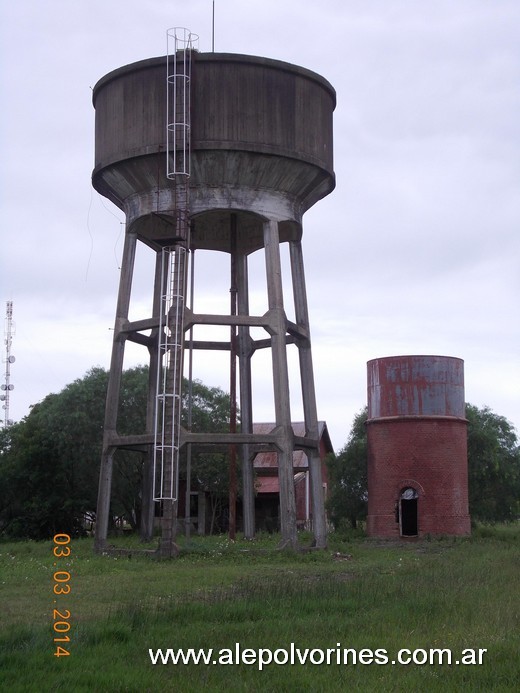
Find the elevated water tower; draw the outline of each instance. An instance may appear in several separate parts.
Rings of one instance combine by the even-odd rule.
[[[126,213],[126,229],[107,398],[96,527],[96,551],[106,548],[113,455],[118,448],[138,450],[147,457],[143,504],[148,534],[153,521],[153,499],[163,506],[161,555],[174,553],[175,523],[178,505],[179,451],[185,446],[237,446],[242,452],[244,536],[254,536],[254,487],[252,455],[267,448],[278,452],[282,543],[293,546],[297,544],[292,451],[302,448],[309,456],[315,544],[322,547],[327,543],[309,324],[301,240],[303,213],[334,189],[332,130],[335,91],[324,78],[306,69],[268,58],[196,51],[195,37],[185,30],[176,30],[169,56],[144,60],[107,73],[96,85],[92,96],[96,112],[96,141],[93,186]],[[230,352],[230,371],[238,358],[240,431],[223,434],[193,433],[180,426],[181,381],[188,346],[210,357],[214,349]],[[122,436],[118,431],[117,411],[126,342],[141,344],[149,352],[150,376],[146,432]],[[187,261],[200,249],[229,256],[229,315],[196,314],[187,299],[187,288],[196,276],[196,263]],[[253,434],[252,362],[260,349],[271,350],[272,386],[276,423],[270,434]],[[146,244],[156,255],[152,315],[138,321],[129,321],[130,298],[137,244]],[[295,437],[292,429],[287,350],[295,345],[299,358],[301,393],[306,429],[304,437]],[[264,314],[250,315],[248,258],[257,250],[264,253],[268,308]],[[229,340],[186,340],[189,329],[200,326],[228,326]],[[280,247],[285,243],[289,247],[292,297],[284,296]],[[289,320],[284,307],[291,297],[295,319]]]

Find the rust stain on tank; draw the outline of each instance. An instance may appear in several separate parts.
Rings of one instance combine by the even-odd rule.
[[[368,362],[368,419],[384,417],[407,416],[450,416],[463,418],[465,414],[464,397],[464,364],[462,359],[443,356],[396,356],[375,359]]]

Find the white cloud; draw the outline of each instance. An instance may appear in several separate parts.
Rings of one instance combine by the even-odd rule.
[[[520,427],[518,314],[520,235],[519,152],[520,60],[518,54],[520,7],[515,0],[442,0],[438,2],[330,0],[319,3],[216,0],[216,50],[269,56],[301,65],[324,75],[337,90],[338,104],[335,115],[336,191],[309,211],[304,220],[304,245],[319,415],[328,420],[335,447],[345,443],[352,418],[365,402],[367,359],[399,353],[439,353],[465,358],[467,399],[478,405],[486,403]],[[123,214],[91,190],[89,177],[93,163],[94,119],[90,88],[108,71],[130,62],[165,53],[167,27],[182,25],[199,34],[201,51],[211,50],[211,2],[198,0],[188,3],[82,0],[76,2],[21,0],[4,7],[1,31],[3,108],[0,117],[2,160],[0,187],[2,217],[1,300],[13,300],[17,329],[12,348],[18,359],[12,369],[11,415],[19,420],[34,402],[83,374],[93,365],[109,365],[123,231]],[[134,287],[136,317],[147,312],[150,301],[150,262],[144,253]],[[208,384],[228,387],[209,362],[200,361],[199,370]],[[269,394],[258,377],[259,411],[270,412]],[[210,305],[218,299],[201,279],[199,305]],[[263,303],[260,291],[252,296],[259,308]],[[132,350],[129,360],[145,360]]]

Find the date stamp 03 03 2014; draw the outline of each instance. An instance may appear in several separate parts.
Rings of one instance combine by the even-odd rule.
[[[71,586],[70,582],[71,578],[70,572],[62,569],[60,562],[71,556],[70,536],[67,534],[56,534],[53,538],[53,553],[55,560],[53,565],[55,569],[53,575],[53,593],[54,597],[53,620],[53,633],[54,657],[70,656],[70,633],[71,626],[70,622],[71,614],[69,609],[65,608],[66,600],[71,591]]]

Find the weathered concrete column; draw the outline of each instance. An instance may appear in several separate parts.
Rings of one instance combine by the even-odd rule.
[[[206,520],[206,499],[205,492],[203,491],[198,493],[198,511],[197,524],[198,522],[197,532],[199,536],[205,536]]]
[[[253,434],[252,389],[251,360],[253,349],[249,327],[241,325],[238,329],[238,344],[239,366],[241,429],[242,433]],[[255,533],[255,503],[253,466],[249,445],[243,445],[241,450],[242,462],[243,521],[244,538],[253,540]],[[241,252],[237,257],[236,269],[237,273],[237,287],[238,315],[249,315],[248,272],[247,255]]]
[[[294,438],[291,419],[289,383],[286,344],[287,318],[284,310],[280,255],[278,222],[270,220],[264,223],[264,237],[269,311],[272,317],[271,349],[272,353],[275,413],[279,439],[278,466],[281,533],[283,546],[297,547],[296,511],[294,481],[293,460]]]
[[[300,241],[290,241],[290,252],[296,323],[304,328],[308,335],[307,339],[297,341],[304,413],[306,436],[316,441],[316,447],[307,453],[308,459],[311,487],[314,542],[316,547],[325,548],[327,542],[326,523],[320,453],[319,448],[319,433],[312,359],[310,336],[310,329],[306,291],[302,246]]]
[[[153,464],[154,454],[153,446],[150,446],[144,460],[142,492],[142,505],[140,535],[141,541],[149,542],[153,539],[155,508],[155,503],[153,497],[153,478],[154,468]],[[157,327],[151,330],[152,343],[149,348],[149,367],[146,420],[146,432],[153,435],[156,403],[157,376],[159,365],[158,343],[159,331]],[[153,302],[153,317],[158,316],[161,309],[161,287],[165,279],[162,258],[162,250],[158,250],[156,256]]]
[[[186,263],[187,254],[183,245],[179,243],[163,251],[163,259],[168,252],[169,257],[165,265],[171,281],[175,288],[169,287],[172,291],[170,306],[166,315],[165,332],[169,332],[170,336],[162,362],[159,367],[162,371],[164,387],[164,413],[161,433],[163,449],[162,466],[165,492],[162,503],[161,537],[158,552],[159,557],[172,557],[178,555],[179,549],[175,541],[178,529],[178,507],[180,439],[181,428],[182,388],[184,348],[184,335],[182,327],[184,316],[187,281]],[[168,489],[172,489],[174,497],[170,498]],[[164,455],[165,449],[171,451]]]
[[[113,472],[113,455],[115,451],[111,444],[111,440],[116,433],[120,389],[123,366],[125,343],[125,336],[120,332],[128,319],[131,290],[137,238],[134,232],[130,231],[125,234],[125,238],[122,262],[111,359],[107,391],[105,414],[103,446],[99,482],[96,518],[95,541],[95,551],[100,552],[105,548],[108,530],[112,476]]]

